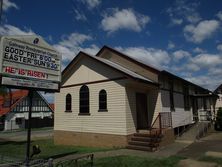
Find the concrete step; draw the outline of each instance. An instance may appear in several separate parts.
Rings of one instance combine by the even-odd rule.
[[[156,138],[162,137],[162,135],[161,134],[153,133],[134,133],[134,136],[139,137],[143,137]]]
[[[160,142],[161,140],[161,138],[155,138],[145,137],[135,136],[131,138],[131,141],[135,141],[148,142]]]
[[[158,147],[159,145],[159,143],[157,142],[149,142],[135,141],[129,141],[128,144],[131,145],[140,146],[153,147]]]

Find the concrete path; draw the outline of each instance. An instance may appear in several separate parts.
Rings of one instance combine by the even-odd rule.
[[[203,156],[207,155],[207,153],[212,152],[216,153],[215,152],[219,154],[222,153],[222,132],[219,132],[213,131],[205,137],[193,143],[184,149],[179,152],[178,153],[177,155],[186,157],[188,158],[197,159]]]
[[[177,165],[177,167],[220,167],[218,164],[210,162],[203,162],[190,159],[184,159],[186,160],[181,160]]]

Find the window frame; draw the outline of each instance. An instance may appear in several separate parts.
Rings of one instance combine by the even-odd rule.
[[[98,112],[108,112],[107,105],[107,94],[106,90],[103,89],[99,91],[99,107]],[[104,108],[102,107],[104,104],[105,107]],[[103,99],[101,101],[101,98],[105,98]]]
[[[79,114],[77,115],[90,115],[90,93],[89,89],[87,85],[82,85],[79,91]],[[86,104],[83,104],[84,103]]]
[[[69,92],[66,96],[65,107],[65,112],[72,112],[72,96]],[[70,100],[68,104],[67,100],[69,100]],[[69,99],[68,98],[68,96],[70,96]],[[68,105],[69,107],[70,108],[67,107]]]

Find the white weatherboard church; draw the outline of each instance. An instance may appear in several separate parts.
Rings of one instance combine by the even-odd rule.
[[[196,121],[200,121],[199,110],[208,110],[213,111],[215,97],[210,91],[183,79],[164,70],[160,70],[142,62],[132,58],[109,47],[105,46],[94,56],[80,52],[62,72],[62,80],[60,92],[55,94],[55,108],[54,139],[55,143],[60,144],[84,146],[109,147],[123,147],[128,146],[130,140],[134,134],[138,134],[151,129],[161,129],[161,133],[168,136],[168,140],[174,139],[174,130],[186,125],[192,124]]]

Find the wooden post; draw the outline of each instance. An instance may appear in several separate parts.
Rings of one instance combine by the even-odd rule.
[[[159,122],[160,134],[162,134],[162,127],[161,114],[159,112]]]

